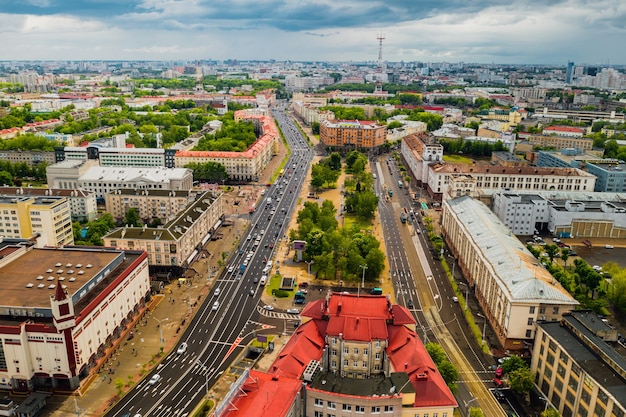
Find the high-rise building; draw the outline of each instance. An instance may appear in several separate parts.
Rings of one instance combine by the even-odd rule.
[[[572,80],[574,66],[574,62],[572,61],[568,61],[566,73],[566,77],[565,81],[567,84],[571,84]]]

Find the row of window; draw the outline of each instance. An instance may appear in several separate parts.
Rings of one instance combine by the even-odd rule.
[[[342,404],[341,411],[353,411],[353,407],[356,413],[365,413],[365,406],[360,405],[346,404]],[[374,414],[381,413],[381,409],[386,413],[392,413],[395,407],[391,405],[386,405],[382,407],[380,406],[371,406],[371,413]],[[326,401],[326,408],[332,410],[337,410],[337,404],[333,401]],[[314,405],[318,407],[324,407],[325,401],[319,398],[314,398]],[[315,414],[320,413],[323,417],[323,413],[316,411]],[[437,417],[435,414],[433,417]],[[427,415],[423,416],[427,417]]]

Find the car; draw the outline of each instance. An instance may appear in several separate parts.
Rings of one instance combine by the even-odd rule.
[[[253,289],[250,289],[249,292],[249,296],[254,296],[255,292]]]
[[[407,306],[409,309],[413,309],[414,308],[414,304],[412,300],[408,300],[407,305]]]
[[[274,309],[274,307],[270,305],[264,305],[263,308],[268,311],[273,311]]]
[[[614,249],[614,246],[613,245],[605,244],[605,248],[608,249]]]
[[[497,401],[501,402],[505,402],[506,400],[506,396],[500,390],[496,389],[493,390],[494,397],[495,397]]]
[[[228,269],[228,273],[232,273],[234,270],[234,266],[230,266]]]
[[[272,243],[270,243],[269,246],[270,249],[273,249],[274,248],[274,244]]]
[[[298,314],[300,313],[299,309],[295,308],[291,308],[285,311],[288,313],[291,314]]]
[[[253,280],[253,283],[256,283],[254,284],[258,283],[258,279],[259,281],[258,277],[255,276]]]
[[[265,231],[264,229],[260,231],[260,235],[264,235]]]
[[[504,372],[502,367],[499,366],[496,368],[495,375],[498,378],[502,378]]]
[[[212,307],[212,311],[217,311],[219,308],[219,301],[215,301]]]
[[[160,381],[161,377],[159,374],[154,374],[150,379],[148,382],[149,385],[154,385],[158,383]]]
[[[186,342],[182,342],[179,346],[177,350],[177,354],[182,354],[186,352],[188,346]]]
[[[457,296],[453,296],[452,299],[453,302],[458,303],[459,300]]]
[[[246,240],[251,240],[252,236],[251,238],[251,235],[247,235]]]
[[[220,288],[216,288],[214,291],[214,294],[213,294],[215,297],[219,296],[219,295],[221,291],[221,289]]]

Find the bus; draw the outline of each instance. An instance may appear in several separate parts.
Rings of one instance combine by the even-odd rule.
[[[398,180],[398,188],[402,189],[403,187],[403,182],[400,180]]]

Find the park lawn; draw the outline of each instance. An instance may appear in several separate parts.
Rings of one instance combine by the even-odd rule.
[[[269,295],[272,295],[274,290],[278,290],[280,287],[282,279],[282,276],[277,274],[272,275],[269,280],[266,284],[266,290]]]
[[[360,230],[371,230],[372,227],[370,221],[361,219],[355,216],[349,215],[344,214],[344,228],[349,229],[355,226]]]
[[[470,164],[474,163],[472,159],[461,155],[453,154],[451,155],[444,155],[443,157],[444,161],[452,163]]]

